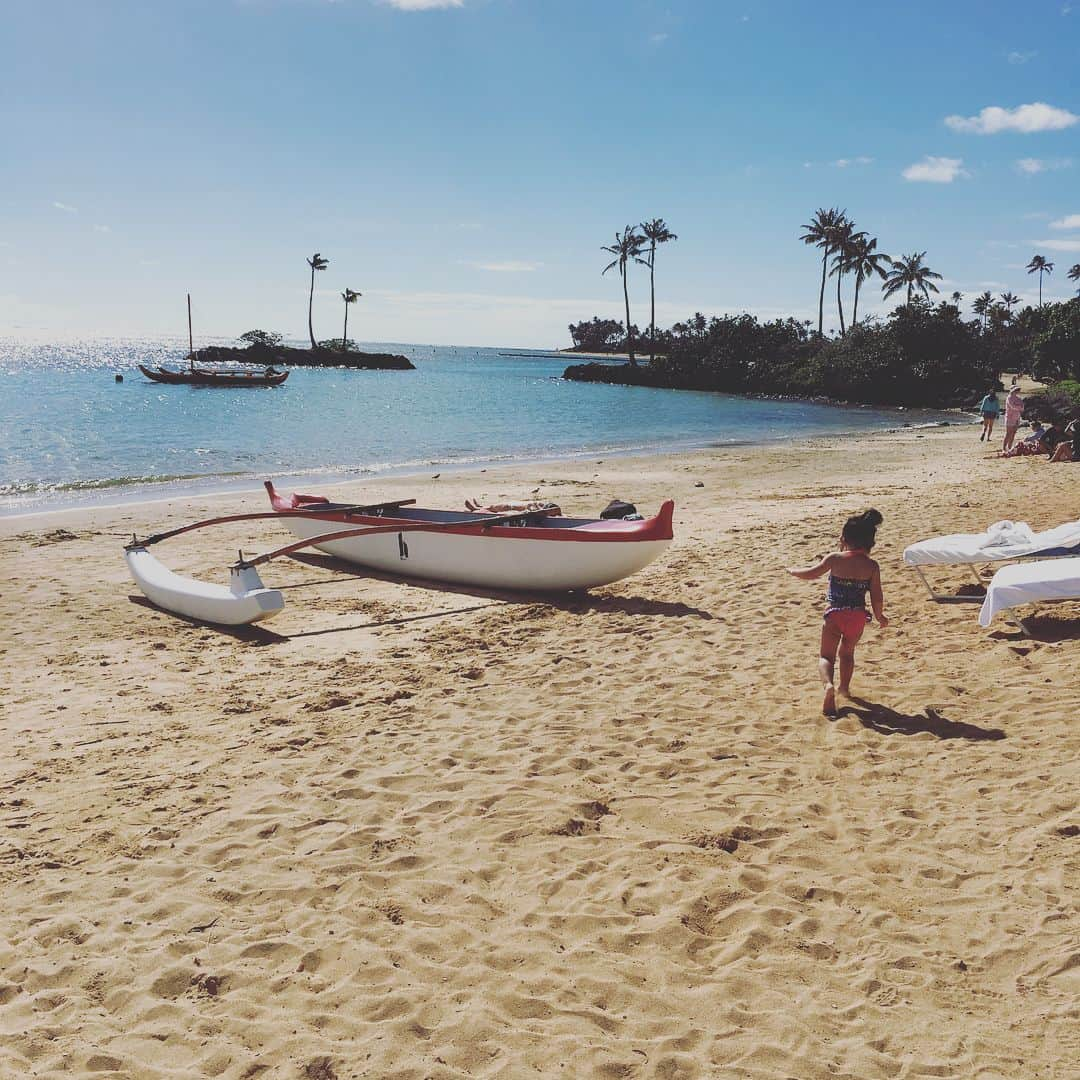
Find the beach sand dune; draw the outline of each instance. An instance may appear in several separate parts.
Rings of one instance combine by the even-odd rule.
[[[136,596],[120,555],[123,538],[240,505],[262,509],[258,496],[0,520],[3,734],[0,780],[0,1076],[401,1078],[518,1077],[974,1078],[1073,1077],[1080,1057],[1080,814],[1077,809],[1080,696],[1080,603],[1041,609],[1027,637],[1005,619],[981,632],[974,605],[934,605],[899,560],[907,542],[1013,517],[1043,528],[1080,514],[1073,466],[987,460],[967,428],[823,440],[762,449],[527,467],[372,485],[444,504],[542,491],[572,512],[593,512],[615,494],[650,509],[668,494],[677,499],[676,544],[639,576],[590,595],[541,600],[379,579],[316,554],[268,566],[266,583],[285,588],[287,609],[265,627],[225,633],[155,611]],[[873,504],[886,516],[879,551],[892,627],[865,635],[852,700],[835,722],[822,718],[814,666],[824,590],[781,573],[830,551],[846,514]],[[160,550],[172,567],[220,580],[235,549],[264,550],[280,535],[247,524],[181,538]]]

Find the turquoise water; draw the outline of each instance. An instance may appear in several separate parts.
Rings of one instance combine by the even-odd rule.
[[[221,389],[151,384],[136,369],[137,362],[179,364],[185,351],[178,341],[101,341],[49,346],[0,340],[0,514],[239,487],[252,488],[261,478],[307,481],[498,462],[729,444],[885,427],[928,418],[908,413],[741,399],[723,395],[569,383],[560,378],[568,360],[504,355],[493,349],[394,345],[418,366],[412,373],[296,368],[282,389]]]

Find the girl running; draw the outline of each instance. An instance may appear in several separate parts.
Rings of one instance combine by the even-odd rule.
[[[817,565],[803,569],[789,568],[789,574],[804,580],[813,580],[829,573],[828,603],[821,635],[819,670],[824,689],[823,713],[828,716],[836,716],[836,694],[849,695],[856,647],[871,616],[866,609],[866,597],[868,593],[873,613],[882,628],[889,626],[883,611],[883,598],[879,564],[868,556],[876,540],[876,530],[884,518],[876,509],[848,518],[842,530],[840,552],[828,555]],[[839,658],[839,686],[835,682],[835,666]]]

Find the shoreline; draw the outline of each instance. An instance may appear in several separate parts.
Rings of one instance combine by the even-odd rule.
[[[357,466],[348,471],[319,469],[240,475],[229,481],[223,476],[171,478],[159,481],[141,480],[128,484],[108,480],[97,482],[101,486],[79,488],[67,502],[66,493],[58,498],[44,496],[50,503],[61,502],[66,504],[13,509],[1,499],[16,499],[22,496],[0,496],[0,521],[48,514],[113,509],[144,503],[165,502],[181,499],[200,499],[261,492],[264,478],[287,484],[316,484],[327,486],[373,481],[377,479],[420,477],[432,469],[455,473],[510,467],[529,467],[572,462],[598,454],[613,458],[649,456],[712,450],[735,449],[749,445],[770,446],[820,438],[843,438],[892,431],[894,426],[809,433],[761,439],[755,442],[746,439],[703,443],[696,440],[614,449],[602,447],[577,449],[560,454],[531,457],[495,457],[457,461],[432,460],[422,466],[417,463],[368,467]],[[935,415],[939,419],[923,419],[901,424],[895,430],[931,428],[962,424],[965,414],[950,410],[935,411],[882,408],[874,411]],[[860,412],[872,407],[834,403],[814,402]],[[102,498],[115,499],[108,502],[94,500],[90,492],[103,492]],[[158,485],[175,485],[163,493]],[[116,497],[121,492],[131,492],[128,498]]]
[[[438,1076],[546,1074],[556,1059],[568,1076],[631,1075],[646,1058],[658,1075],[798,1077],[928,1075],[964,1080],[1021,1059],[1031,1075],[1068,1072],[1079,924],[1068,872],[1076,860],[1080,602],[1038,608],[1025,638],[1005,618],[981,631],[973,604],[934,605],[900,559],[906,543],[944,532],[975,531],[1004,516],[1048,528],[1075,507],[1076,466],[991,458],[971,427],[949,426],[810,438],[796,443],[521,466],[394,480],[395,497],[550,497],[569,514],[593,513],[617,495],[650,512],[667,496],[676,499],[674,544],[639,575],[581,596],[491,593],[368,573],[312,552],[269,564],[263,581],[285,592],[284,612],[240,633],[193,624],[150,607],[132,585],[121,555],[126,537],[193,520],[187,499],[0,520],[3,711],[0,984],[10,1036],[0,1050],[4,1075],[203,1075]],[[885,515],[877,546],[890,628],[869,627],[858,649],[853,698],[834,721],[823,719],[816,663],[825,588],[784,574],[833,548],[844,516],[871,504]],[[235,554],[272,548],[276,522],[243,522],[189,534],[161,545],[161,559],[178,572],[221,583]],[[971,580],[968,568],[942,568],[934,583],[950,591]],[[215,497],[233,510],[266,508],[264,499]],[[386,477],[341,488],[389,486]]]

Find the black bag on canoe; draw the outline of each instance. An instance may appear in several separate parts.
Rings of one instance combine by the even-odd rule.
[[[600,514],[600,519],[623,519],[631,515],[637,514],[636,507],[630,503],[616,499],[611,501]]]

